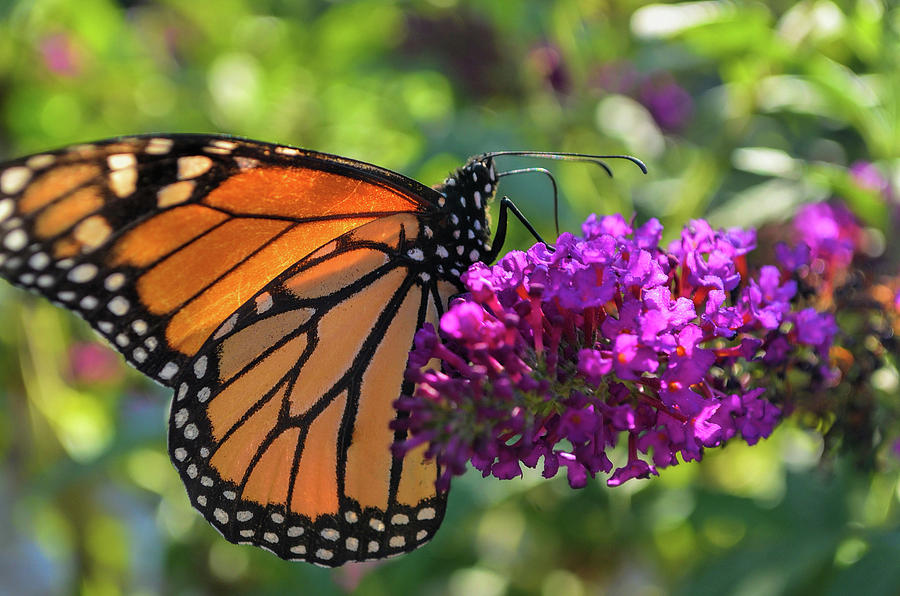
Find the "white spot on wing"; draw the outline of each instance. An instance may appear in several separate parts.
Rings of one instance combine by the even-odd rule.
[[[389,546],[396,548],[404,547],[406,543],[405,537],[399,535],[397,536],[392,536],[389,540]]]
[[[114,315],[121,316],[127,314],[130,308],[130,304],[128,300],[121,296],[117,296],[109,301],[107,307]]]
[[[236,142],[220,139],[212,141],[211,145],[218,147],[223,149],[232,150],[238,146]]]
[[[159,378],[165,380],[169,380],[175,376],[179,370],[177,365],[173,362],[168,362],[162,369],[158,374]],[[145,345],[147,345],[147,341],[145,341]]]
[[[0,201],[0,221],[7,219],[14,211],[14,204],[12,199],[5,199]]]
[[[183,180],[162,187],[157,193],[157,206],[160,208],[165,208],[185,202],[190,198],[196,186],[196,182],[192,180]]]
[[[111,170],[118,170],[128,168],[135,166],[137,162],[134,154],[128,153],[121,153],[119,154],[112,154],[107,157],[107,164]]]
[[[24,230],[20,229],[14,229],[4,238],[3,243],[6,248],[12,251],[18,251],[25,247],[28,243],[28,237]]]
[[[29,258],[28,263],[33,269],[40,270],[44,269],[50,262],[50,257],[46,253],[42,252],[37,252]]]
[[[203,155],[194,155],[192,156],[186,156],[178,158],[178,180],[185,180],[195,178],[207,172],[212,167],[213,163],[212,159]]]
[[[194,363],[193,367],[195,375],[198,379],[202,378],[206,374],[208,358],[204,355],[197,359]]]
[[[76,283],[84,283],[94,278],[98,271],[97,266],[91,263],[83,263],[70,270],[67,275],[68,279]]]
[[[31,170],[27,167],[21,166],[15,166],[7,169],[0,175],[0,191],[9,195],[15,194],[23,188],[31,178],[32,174]]]
[[[126,279],[125,275],[119,272],[117,272],[108,276],[104,281],[104,287],[109,291],[115,291],[121,288],[125,284]]]
[[[338,540],[341,534],[336,530],[331,528],[327,528],[320,532],[321,536],[327,540],[334,541]]]
[[[38,154],[40,155],[35,155],[27,159],[26,164],[33,169],[41,169],[50,166],[55,162],[56,158],[55,156],[48,154]]]
[[[404,514],[395,514],[391,520],[391,524],[396,525],[404,525],[409,523],[409,517]]]
[[[182,408],[175,414],[174,419],[175,426],[179,429],[182,428],[187,421],[189,417],[189,412],[186,408]]]
[[[235,162],[241,170],[246,170],[255,168],[259,165],[259,161],[255,159],[247,157],[239,156],[234,157]]]
[[[123,198],[133,193],[136,189],[137,179],[138,175],[136,167],[128,167],[126,168],[112,171],[109,175],[109,186],[118,197]]]
[[[262,314],[270,309],[273,305],[273,299],[270,293],[266,292],[261,294],[255,298],[256,307],[256,311],[258,314]]]
[[[171,149],[173,145],[173,140],[166,138],[153,138],[148,141],[148,143],[144,151],[149,154],[159,155],[168,153]]]

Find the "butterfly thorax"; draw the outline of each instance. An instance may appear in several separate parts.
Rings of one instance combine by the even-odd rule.
[[[426,236],[430,235],[433,242],[435,268],[438,274],[458,283],[458,277],[474,263],[485,260],[490,252],[490,226],[486,211],[487,202],[496,194],[497,174],[491,158],[474,157],[435,188],[441,195],[438,201],[439,210],[434,219],[434,227],[429,226],[425,231]]]

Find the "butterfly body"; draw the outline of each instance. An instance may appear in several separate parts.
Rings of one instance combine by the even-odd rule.
[[[442,519],[447,496],[433,487],[439,470],[418,451],[399,459],[391,456],[393,400],[412,389],[402,378],[414,332],[426,322],[436,324],[451,295],[461,290],[460,275],[472,262],[492,258],[485,206],[496,190],[497,175],[490,157],[474,158],[434,190],[391,171],[345,158],[288,147],[209,135],[153,135],[110,140],[37,155],[0,165],[0,275],[81,315],[138,369],[175,392],[170,415],[169,452],[193,504],[228,541],[260,545],[281,557],[329,566],[405,553],[430,540]]]

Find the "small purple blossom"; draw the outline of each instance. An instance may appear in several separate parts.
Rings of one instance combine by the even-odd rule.
[[[556,45],[549,43],[544,43],[532,49],[529,56],[530,61],[533,67],[545,82],[557,93],[564,94],[571,92],[571,78],[560,50]]]
[[[607,92],[631,96],[645,107],[661,130],[676,133],[684,129],[694,113],[694,102],[689,92],[675,81],[674,77],[668,72],[641,73],[629,62],[607,62],[597,69],[593,79],[594,85]]]
[[[93,342],[78,342],[71,347],[68,354],[68,371],[73,381],[88,384],[104,384],[118,381],[125,375],[116,353],[107,347]]]
[[[861,228],[854,215],[845,207],[838,203],[816,203],[804,206],[793,219],[793,226],[801,241],[810,249],[812,263],[818,260],[823,262],[815,269],[822,270],[826,268],[845,267],[851,262],[861,236]]]
[[[659,127],[665,132],[677,132],[683,129],[693,113],[693,101],[689,93],[669,77],[656,77],[648,80],[642,85],[638,93],[638,98],[651,114]]]

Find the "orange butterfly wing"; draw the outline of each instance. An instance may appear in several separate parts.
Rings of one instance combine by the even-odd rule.
[[[373,222],[345,235],[283,273],[229,318],[195,356],[177,391],[170,426],[170,451],[196,507],[231,541],[257,544],[289,559],[301,559],[324,565],[389,556],[411,550],[430,539],[443,517],[446,495],[435,493],[436,466],[416,452],[399,461],[389,453],[395,434],[387,427],[395,415],[392,404],[401,391],[406,361],[416,329],[426,320],[436,323],[449,294],[457,291],[452,285],[425,282],[403,262],[401,238],[417,229],[417,219],[402,213]]]
[[[0,271],[8,280],[44,295],[81,315],[125,355],[132,365],[163,384],[169,386],[217,325],[283,270],[341,234],[387,214],[427,212],[428,203],[421,198],[434,191],[387,171],[344,159],[290,148],[224,138],[186,135],[125,138],[38,155],[6,164],[0,175]]]
[[[390,171],[335,156],[225,137],[182,135],[123,138],[41,154],[4,164],[0,170],[0,274],[16,284],[37,292],[81,315],[141,371],[175,390],[170,427],[170,452],[195,505],[230,541],[255,543],[283,557],[330,565],[403,553],[428,540],[441,521],[447,496],[435,492],[436,468],[415,452],[399,462],[387,450],[395,435],[388,429],[414,332],[425,320],[436,322],[455,286],[423,271],[422,237],[430,238],[442,197],[436,191]],[[458,282],[457,269],[446,278]],[[484,216],[479,198],[476,216]]]

